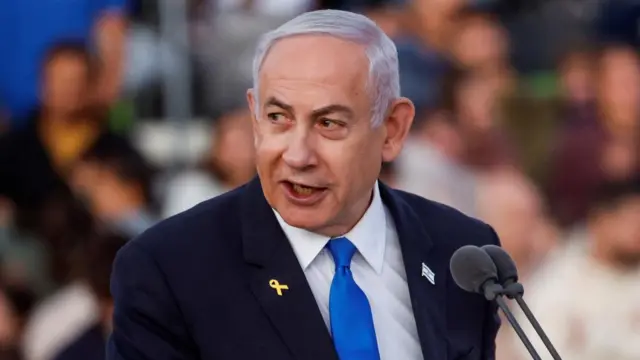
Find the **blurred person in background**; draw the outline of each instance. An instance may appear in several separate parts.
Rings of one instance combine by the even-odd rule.
[[[447,111],[432,111],[417,119],[408,138],[397,162],[398,172],[396,185],[401,189],[452,206],[468,215],[473,216],[477,215],[475,199],[476,195],[476,180],[473,172],[462,163],[462,159],[464,148],[455,120]]]
[[[306,11],[312,10],[315,0],[280,0],[276,1],[268,0],[209,0],[215,9],[215,11],[224,12],[231,12],[241,10],[249,11],[271,16],[283,16],[289,18],[291,18]]]
[[[446,54],[448,49],[451,31],[456,26],[455,21],[455,15],[468,4],[466,0],[407,0],[407,16],[405,25],[411,29],[412,33],[419,37],[422,43],[439,52]]]
[[[155,197],[153,193],[155,170],[138,151],[125,139],[115,135],[104,136],[85,152],[76,164],[70,177],[71,187],[75,193],[86,205],[100,225],[112,231],[117,231],[134,238],[155,223],[157,219],[155,212]]]
[[[476,173],[489,172],[514,163],[515,159],[511,145],[499,123],[498,114],[499,95],[495,86],[486,80],[484,74],[454,66],[445,76],[439,107],[434,111],[429,111],[416,121],[398,162],[399,169],[398,184],[399,188],[454,207],[470,216],[477,216],[477,184]]]
[[[499,91],[504,93],[511,88],[513,80],[513,71],[509,62],[509,52],[508,35],[496,18],[489,13],[477,10],[467,6],[456,12],[453,20],[455,24],[452,28],[449,52],[457,66],[482,75],[486,81],[490,81]]]
[[[169,182],[163,206],[163,213],[165,217],[171,216],[188,209],[203,201],[238,187],[251,179],[255,174],[255,167],[253,141],[253,135],[251,125],[251,113],[247,110],[238,110],[223,116],[215,122],[210,150],[198,168],[179,174]]]
[[[294,6],[283,13],[267,11],[268,12],[255,11],[254,7],[259,3],[265,5],[274,4],[277,9],[281,3],[272,1],[226,1],[226,4],[205,0],[205,4],[199,8],[202,12],[191,25],[192,48],[196,62],[197,71],[201,72],[202,97],[206,113],[217,117],[225,114],[231,110],[244,106],[245,91],[251,85],[252,73],[252,61],[253,51],[261,34],[278,26],[296,14],[290,14],[290,10],[295,11]]]
[[[592,49],[581,47],[582,48],[573,49],[564,54],[560,60],[558,68],[560,84],[561,98],[563,105],[563,117],[565,122],[595,122],[597,111],[595,107],[596,93],[596,88],[597,56]]]
[[[0,260],[0,274],[2,274],[2,280],[10,284],[27,284],[38,295],[43,295],[52,289],[53,283],[51,278],[50,255],[48,248],[41,239],[32,234],[28,234],[17,229],[15,222],[14,205],[10,200],[0,197]]]
[[[59,44],[51,48],[45,59],[42,72],[41,107],[27,127],[4,134],[0,137],[0,194],[13,202],[15,206],[17,222],[24,223],[23,228],[32,229],[36,226],[32,223],[39,218],[45,203],[51,197],[71,193],[65,181],[74,163],[103,133],[102,118],[104,114],[90,105],[90,101],[87,96],[95,85],[98,68],[97,64],[82,44],[71,42]]]
[[[519,281],[526,285],[529,279],[555,249],[559,235],[554,225],[547,216],[543,198],[533,183],[521,173],[513,169],[509,169],[485,174],[478,177],[477,203],[478,207],[478,218],[492,226],[501,240],[501,245],[513,258],[518,268]],[[516,345],[515,333],[506,319],[502,317],[502,324],[496,340],[497,348],[496,360],[515,360],[520,359],[520,352]]]
[[[494,227],[501,240],[501,245],[511,256],[518,267],[520,280],[525,282],[538,266],[555,247],[558,234],[547,215],[543,198],[537,188],[522,174],[515,170],[505,170],[479,176],[478,181],[477,201],[479,218]]]
[[[0,195],[12,210],[10,232],[20,239],[21,247],[10,246],[17,242],[9,240],[4,254],[7,258],[6,264],[13,267],[14,271],[19,268],[25,271],[16,277],[29,277],[38,294],[49,291],[49,283],[64,283],[68,274],[68,252],[80,241],[85,240],[86,230],[91,222],[90,215],[76,200],[67,184],[67,178],[74,163],[81,155],[103,132],[101,119],[102,113],[89,105],[87,95],[95,84],[97,73],[97,64],[82,44],[71,42],[59,44],[50,49],[45,59],[42,72],[42,104],[34,119],[24,129],[15,129],[0,136]],[[24,261],[17,259],[24,256]]]
[[[112,265],[118,251],[124,246],[128,239],[127,237],[111,233],[106,233],[95,238],[90,241],[85,252],[84,278],[89,286],[97,304],[98,313],[96,321],[86,327],[53,356],[47,358],[55,360],[96,360],[105,359],[105,352],[106,340],[111,331],[112,325],[113,303],[109,288]]]
[[[453,24],[451,20],[453,15],[462,5],[462,0],[445,1],[407,0],[403,5],[396,1],[393,5],[379,6],[380,10],[368,9],[368,13],[386,14],[387,18],[397,18],[398,27],[390,26],[384,26],[394,30],[389,35],[395,43],[398,51],[399,58],[401,93],[412,100],[419,112],[426,112],[437,107],[441,94],[441,83],[450,65],[447,53],[447,41],[446,36]],[[377,21],[384,25],[391,21]]]
[[[94,105],[108,107],[117,99],[124,67],[124,52],[127,22],[126,18],[127,0],[80,0],[76,1],[42,0],[1,1],[0,4],[0,45],[0,101],[5,107],[13,127],[19,128],[27,124],[33,111],[37,110],[42,100],[39,95],[41,66],[51,47],[66,39],[72,39],[82,43],[93,50],[102,65],[96,79],[96,85],[89,94]]]
[[[460,137],[462,146],[461,157],[462,162],[474,170],[482,172],[505,166],[517,165],[516,161],[518,157],[501,122],[500,102],[502,98],[499,88],[489,80],[490,75],[483,72],[479,72],[462,68],[454,68],[447,74],[443,87],[442,106],[453,119],[456,125],[457,132]]]
[[[30,315],[26,324],[21,346],[24,351],[25,359],[32,360],[49,359],[56,347],[73,337],[76,331],[95,321],[98,310],[89,288],[81,278],[84,254],[83,247],[94,235],[95,223],[89,211],[75,198],[67,196],[57,196],[47,202],[42,210],[41,230],[39,232],[39,239],[46,244],[51,263],[49,272],[42,275],[52,278],[56,286],[53,291],[49,291],[44,301],[38,305]]]
[[[528,303],[560,354],[567,360],[628,360],[640,358],[640,249],[640,182],[636,178],[605,183],[601,186],[590,210],[587,223],[587,230],[579,244],[565,247],[552,257],[538,273],[529,281],[528,294]],[[523,327],[538,350],[544,348],[529,324]],[[524,346],[517,344],[525,358]]]
[[[548,183],[550,175],[550,163],[554,161],[554,148],[549,145],[555,142],[561,129],[579,124],[592,124],[597,122],[596,92],[595,73],[597,56],[590,47],[582,45],[574,45],[561,55],[556,69],[558,80],[557,96],[533,96],[531,89],[524,88],[507,97],[503,108],[507,130],[520,156],[523,171],[542,189],[548,190]]]
[[[549,188],[551,206],[561,225],[566,226],[579,225],[586,215],[589,201],[597,187],[604,181],[628,178],[635,175],[638,170],[638,134],[640,121],[640,63],[636,51],[632,48],[618,44],[605,46],[600,55],[597,76],[597,108],[593,117],[580,117],[566,123],[558,136],[552,158]]]

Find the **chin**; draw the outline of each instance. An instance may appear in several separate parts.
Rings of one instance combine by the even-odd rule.
[[[306,208],[302,208],[285,204],[286,205],[276,207],[276,209],[284,221],[291,226],[311,231],[324,227],[327,224],[328,220],[324,214],[324,211],[314,207]]]

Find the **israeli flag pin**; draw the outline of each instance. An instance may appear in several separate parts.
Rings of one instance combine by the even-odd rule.
[[[422,263],[422,271],[421,275],[427,279],[431,284],[435,285],[435,274],[426,264]]]

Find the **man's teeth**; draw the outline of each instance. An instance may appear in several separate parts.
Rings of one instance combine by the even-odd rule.
[[[297,193],[303,195],[309,195],[313,193],[314,189],[310,187],[303,186],[298,184],[293,184],[293,190]]]

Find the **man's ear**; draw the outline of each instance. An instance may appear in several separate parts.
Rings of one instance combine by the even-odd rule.
[[[257,104],[256,105],[255,98],[254,90],[255,89],[251,88],[247,90],[246,94],[248,105],[252,115],[252,117],[255,121],[256,108]]]
[[[257,146],[259,139],[259,133],[258,120],[256,114],[256,110],[259,105],[256,103],[256,99],[254,90],[254,88],[247,89],[247,95],[246,93],[248,105],[251,113],[251,119],[254,138],[254,146]]]
[[[396,159],[402,149],[405,140],[411,128],[415,114],[415,108],[412,102],[406,98],[399,98],[392,103],[387,116],[381,126],[385,126],[385,137],[383,147],[382,156],[383,162],[390,162]]]

